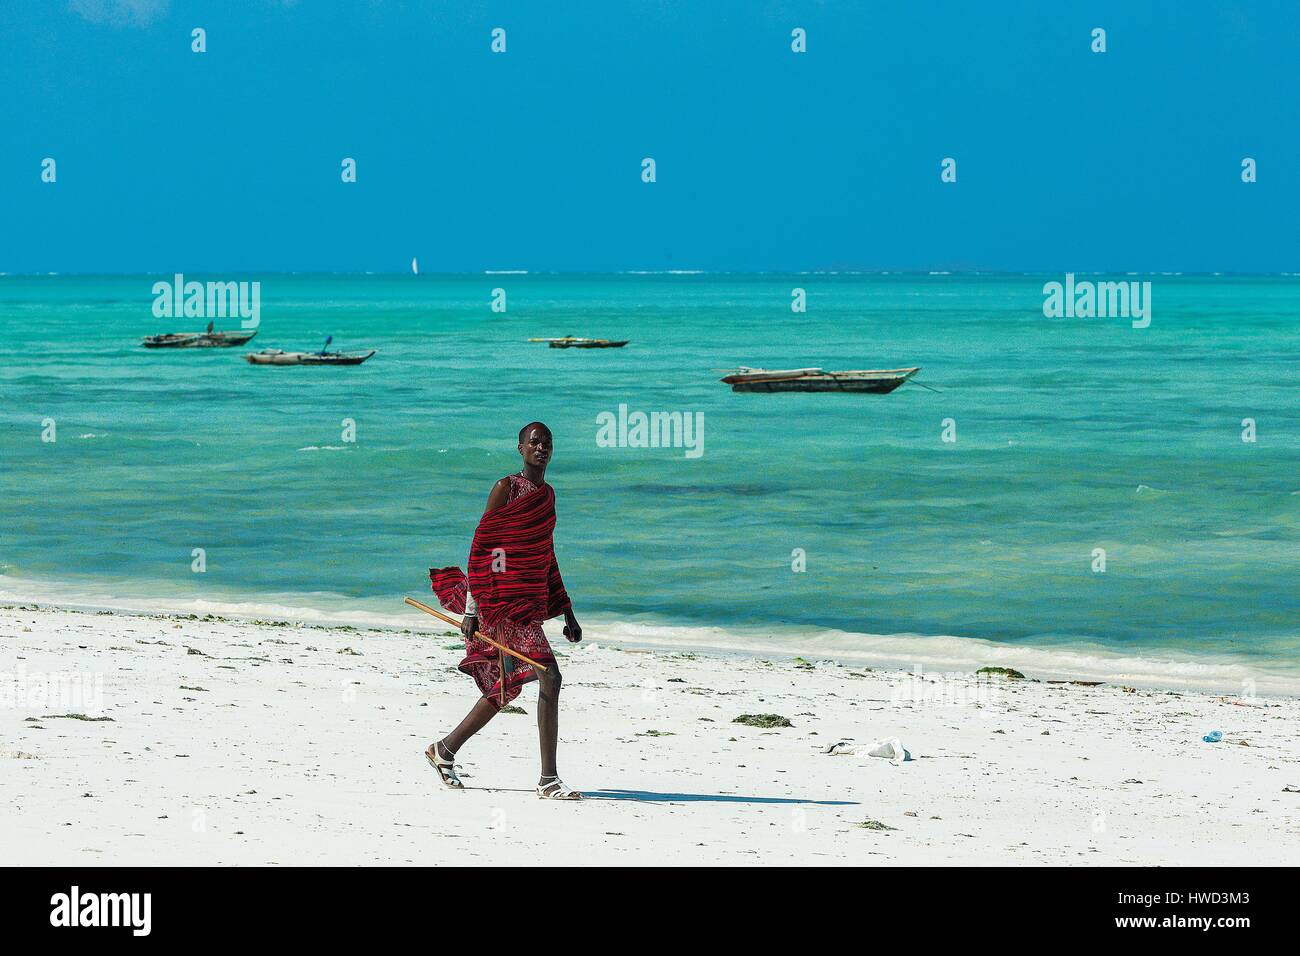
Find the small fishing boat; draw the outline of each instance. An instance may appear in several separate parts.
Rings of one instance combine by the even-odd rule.
[[[724,383],[731,385],[734,392],[824,392],[889,393],[901,386],[919,371],[919,367],[882,370],[825,371],[819,368],[809,368],[782,370],[754,369],[743,366],[720,380]]]
[[[360,352],[288,352],[277,349],[266,349],[261,351],[248,353],[245,357],[250,364],[261,365],[359,365],[375,354],[376,350]]]
[[[145,348],[214,348],[239,346],[248,342],[256,335],[257,331],[241,331],[219,332],[203,332],[171,333],[148,336],[143,339],[142,343]]]
[[[567,336],[558,338],[531,338],[527,341],[537,343],[544,342],[549,343],[549,348],[620,348],[626,346],[629,340],[620,341],[603,339]]]
[[[331,334],[326,339],[321,350],[316,352],[288,352],[278,349],[265,349],[259,352],[249,353],[245,356],[249,364],[262,365],[359,365],[375,354],[376,350],[351,352],[327,351],[334,338]]]

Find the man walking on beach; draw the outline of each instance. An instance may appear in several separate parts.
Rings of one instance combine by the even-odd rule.
[[[539,798],[581,800],[582,794],[566,787],[557,774],[558,706],[562,675],[540,623],[564,613],[566,623],[562,631],[569,642],[578,643],[582,633],[563,585],[553,549],[555,491],[543,480],[554,442],[548,426],[536,421],[521,429],[517,446],[524,464],[520,472],[501,478],[493,487],[471,545],[468,576],[457,567],[430,570],[432,586],[444,608],[465,614],[461,627],[467,652],[458,669],[474,678],[483,696],[452,732],[426,749],[426,756],[447,787],[462,788],[453,763],[462,745],[492,719],[500,708],[518,696],[524,683],[539,680],[538,728],[541,753],[541,777],[536,788]],[[501,652],[475,634],[480,629],[494,640],[546,668],[542,671]]]

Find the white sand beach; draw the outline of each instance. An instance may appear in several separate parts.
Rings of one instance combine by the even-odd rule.
[[[537,800],[536,688],[530,686],[517,702],[528,714],[501,714],[460,753],[465,792],[443,790],[421,751],[462,716],[475,696],[474,683],[456,671],[460,642],[443,631],[386,630],[27,607],[0,608],[0,864],[669,864],[1285,864],[1300,858],[1300,701],[1073,684],[968,675],[919,677],[830,663],[615,647],[593,626],[577,648],[551,634],[562,664],[560,771],[568,784],[590,794],[580,805]],[[821,753],[838,740],[865,744],[898,736],[912,760]],[[742,714],[782,714],[794,726],[768,729],[732,722]],[[1223,732],[1220,744],[1201,741],[1213,729]]]

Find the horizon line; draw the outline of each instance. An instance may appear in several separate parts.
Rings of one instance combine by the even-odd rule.
[[[750,276],[879,277],[887,276],[932,277],[1054,277],[1063,275],[1135,277],[1210,277],[1289,278],[1300,277],[1300,272],[1184,271],[1148,271],[1062,270],[1048,271],[932,269],[853,270],[849,269],[789,270],[693,270],[681,269],[659,270],[540,270],[508,269],[453,272],[368,271],[274,270],[213,270],[201,269],[188,274],[203,276],[257,275],[307,277],[408,277],[414,280],[426,278],[458,278],[504,276],[613,277],[673,276],[680,277]],[[168,277],[187,274],[185,270],[162,272],[146,271],[99,271],[77,272],[40,271],[12,272],[0,271],[0,278],[89,278]]]

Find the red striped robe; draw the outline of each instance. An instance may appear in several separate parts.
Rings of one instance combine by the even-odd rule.
[[[521,475],[512,475],[509,503],[482,518],[471,547],[469,580],[458,567],[430,569],[431,584],[444,608],[460,614],[465,608],[466,584],[470,584],[479,608],[481,628],[496,640],[545,666],[556,661],[539,622],[563,612],[570,605],[553,551],[552,535],[555,522],[554,493],[549,485],[536,486]],[[476,637],[469,637],[459,669],[474,679],[485,698],[497,706],[517,698],[522,685],[537,677],[532,667],[507,657],[504,691],[497,649]]]

